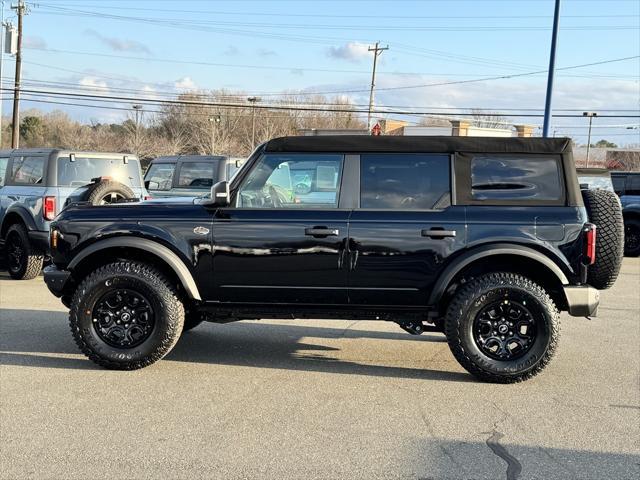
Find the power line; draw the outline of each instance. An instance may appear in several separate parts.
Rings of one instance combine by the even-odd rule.
[[[70,98],[81,98],[86,100],[137,103],[155,105],[194,106],[236,108],[249,108],[246,104],[213,101],[215,102],[198,101],[179,99],[159,99],[118,96],[95,95],[82,93],[23,89],[24,94],[28,94]],[[351,108],[320,107],[304,105],[260,104],[254,104],[251,108],[266,110],[302,111],[315,112],[354,113],[367,113],[369,109]],[[429,116],[442,115],[443,112],[412,111],[386,110],[376,109],[372,113],[402,115],[422,115]],[[542,117],[542,114],[528,114],[495,113],[504,117]],[[640,114],[630,115],[626,114],[622,115],[603,114],[598,116],[604,118],[640,118]],[[561,114],[554,116],[565,118],[582,118],[582,115],[574,114]],[[477,113],[456,113],[460,116],[477,116]]]

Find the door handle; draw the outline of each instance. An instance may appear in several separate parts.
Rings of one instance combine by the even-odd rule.
[[[434,238],[439,238],[456,237],[456,230],[432,229],[434,228],[428,230],[424,228],[421,232],[421,236],[425,237]]]
[[[318,237],[339,236],[339,229],[332,229],[324,227],[314,227],[312,228],[305,228],[305,235],[309,236]]]

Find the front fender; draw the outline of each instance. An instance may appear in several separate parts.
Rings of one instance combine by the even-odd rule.
[[[81,264],[83,260],[94,254],[103,250],[114,248],[123,247],[141,250],[149,253],[159,258],[169,266],[177,276],[190,298],[200,301],[201,297],[196,283],[189,269],[181,258],[167,247],[155,241],[143,238],[135,237],[128,237],[118,236],[97,241],[83,249],[74,257],[67,267],[68,270],[72,271]]]

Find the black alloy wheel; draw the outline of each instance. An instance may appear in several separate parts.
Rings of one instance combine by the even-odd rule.
[[[107,292],[96,304],[93,310],[93,326],[98,336],[106,343],[115,348],[132,348],[138,346],[148,339],[152,332],[155,324],[155,315],[150,303],[143,295],[136,291],[129,289],[119,289]]]
[[[479,349],[489,357],[496,360],[515,360],[526,354],[535,342],[536,338],[535,321],[531,313],[526,307],[526,299],[521,303],[513,301],[507,298],[493,303],[483,308],[475,317],[473,328],[474,340]]]

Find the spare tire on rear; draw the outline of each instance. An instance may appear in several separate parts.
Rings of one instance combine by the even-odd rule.
[[[122,183],[111,180],[102,180],[90,186],[85,194],[85,200],[90,202],[93,205],[102,205],[120,202],[123,200],[137,198],[132,190],[132,189]]]
[[[599,189],[581,191],[590,222],[596,225],[596,262],[588,268],[588,283],[598,289],[607,289],[613,285],[619,274],[624,252],[624,227],[621,204],[617,195],[610,191]]]

